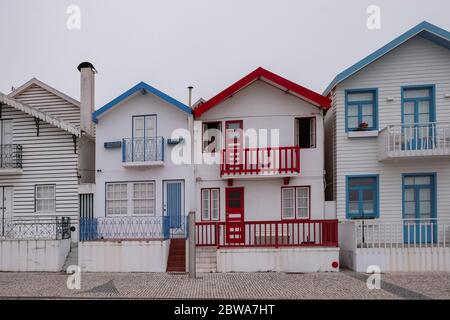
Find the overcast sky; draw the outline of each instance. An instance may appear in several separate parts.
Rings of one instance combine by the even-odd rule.
[[[450,1],[446,0],[269,0],[61,0],[0,0],[0,91],[6,93],[34,77],[79,100],[79,74],[75,67],[82,61],[91,61],[99,72],[96,79],[96,108],[100,107],[138,82],[143,81],[187,104],[187,85],[194,85],[194,100],[200,97],[209,98],[257,67],[261,66],[311,89],[321,93],[336,74],[423,20],[450,30]],[[381,30],[369,30],[366,25],[368,15],[365,11],[369,5],[378,5],[381,9]],[[66,12],[68,5],[78,5],[81,11],[81,29],[71,31],[65,26],[69,16]]]

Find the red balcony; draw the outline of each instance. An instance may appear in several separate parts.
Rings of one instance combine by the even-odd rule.
[[[290,147],[251,148],[231,148],[222,150],[221,165],[221,176],[228,175],[258,175],[262,176],[267,175],[281,175],[298,174],[300,171],[300,148],[296,146],[292,146]]]
[[[258,221],[232,222],[200,222],[196,223],[196,245],[204,247],[249,247],[338,247],[338,220],[283,220],[281,221]]]

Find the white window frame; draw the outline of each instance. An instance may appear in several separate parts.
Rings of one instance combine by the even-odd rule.
[[[52,213],[56,212],[56,185],[54,184],[39,184],[35,185],[35,212],[40,213]],[[45,188],[43,187],[53,189],[53,191],[48,193],[50,195],[47,197],[39,197],[39,188]],[[39,201],[49,201],[49,209],[47,210],[39,210],[40,204],[39,206]]]
[[[311,198],[310,190],[310,186],[293,186],[291,187],[282,187],[281,198],[281,218],[284,220],[288,220],[292,219],[299,220],[309,220],[311,212],[310,211],[310,196]],[[299,199],[299,190],[307,190],[307,196],[306,207],[299,207],[298,201]],[[293,201],[293,206],[285,207],[285,190],[291,190],[293,195],[292,203]],[[293,209],[293,214],[290,218],[286,216],[285,211],[288,208]],[[301,216],[298,210],[307,208],[307,216]]]
[[[144,216],[142,217],[155,216],[156,214],[156,185],[154,180],[149,180],[147,181],[138,181],[120,182],[116,182],[112,181],[105,184],[105,216],[115,217],[132,216]],[[136,184],[147,184],[148,182],[153,188],[153,197],[143,198],[134,198],[134,189]],[[109,199],[108,190],[108,185],[126,185],[126,198]],[[153,204],[152,213],[135,213],[135,200],[152,200]],[[126,208],[125,212],[115,213],[109,213],[109,209],[110,209],[108,201],[126,201]]]
[[[132,209],[133,215],[154,216],[155,216],[155,183],[152,181],[144,181],[140,182],[134,182],[130,185],[132,185]],[[149,195],[148,197],[136,197],[135,194],[135,189],[137,185],[150,185],[149,194],[153,194],[153,196]],[[149,213],[136,213],[136,202],[138,201],[150,201],[151,205],[147,208],[149,208]]]
[[[220,188],[202,188],[201,191],[201,221],[220,221]],[[213,192],[218,196],[216,200],[217,204],[216,208],[213,208]],[[212,216],[214,211],[217,213],[215,217]],[[205,214],[206,211],[206,216]]]

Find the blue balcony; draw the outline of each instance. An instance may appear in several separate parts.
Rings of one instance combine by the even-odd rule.
[[[164,137],[154,137],[152,138],[124,138],[122,142],[122,160],[123,166],[128,167],[151,166],[159,166],[164,165]]]

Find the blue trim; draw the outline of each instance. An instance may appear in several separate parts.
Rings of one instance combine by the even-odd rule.
[[[173,105],[183,111],[191,115],[193,110],[186,105],[171,97],[164,93],[149,85],[144,82],[141,82],[136,85],[120,95],[99,109],[92,113],[92,120],[96,123],[98,122],[98,118],[104,113],[123,101],[132,95],[137,92],[143,91],[151,93],[160,98],[168,103]]]
[[[359,106],[358,117],[360,118],[362,117],[361,110],[361,106],[364,102],[368,103],[372,101],[360,101],[349,103],[348,100],[348,94],[357,93],[367,93],[369,92],[373,94],[373,126],[366,129],[368,131],[378,130],[378,88],[361,88],[357,89],[349,89],[345,90],[345,130],[346,132],[355,130],[348,128],[348,104],[355,104]]]
[[[323,95],[327,96],[334,87],[355,73],[381,57],[405,42],[415,36],[419,35],[424,38],[444,47],[450,50],[450,32],[425,21],[412,28],[379,49],[337,75],[324,91]]]
[[[373,214],[363,216],[365,217],[363,218],[379,218],[380,214],[379,210],[380,206],[379,204],[380,200],[379,193],[379,174],[363,174],[359,175],[352,175],[346,176],[346,187],[345,185],[346,191],[346,219],[358,218],[362,218],[361,217],[360,213],[356,214],[350,214],[349,211],[349,180],[353,178],[375,178],[376,182],[375,189],[374,210]],[[367,188],[361,188],[361,190],[366,189],[367,191]],[[358,200],[361,201],[361,199]],[[361,202],[360,205],[361,207]]]
[[[423,100],[430,100],[431,98],[430,121],[428,122],[435,122],[436,120],[436,101],[435,94],[436,90],[434,84],[425,84],[423,85],[412,85],[402,86],[401,89],[401,121],[403,125],[404,123],[404,104],[405,100],[414,101],[412,100],[416,101],[421,100],[421,98],[407,98],[409,99],[404,98],[404,91],[406,90],[423,89],[429,89],[431,94],[430,99],[422,99]],[[415,115],[417,115],[417,104],[416,102],[415,111]]]
[[[405,187],[404,180],[408,177],[431,177],[432,179],[431,183],[429,185],[431,186],[432,196],[432,203],[431,218],[437,218],[437,173],[435,172],[430,172],[428,173],[403,173],[402,176],[402,218],[405,218],[405,210],[404,206],[405,194],[404,195]]]

